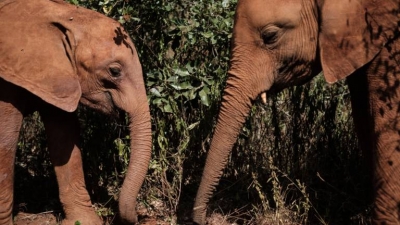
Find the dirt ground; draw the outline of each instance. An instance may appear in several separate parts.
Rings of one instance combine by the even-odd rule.
[[[20,207],[13,213],[15,214],[14,219],[14,225],[57,225],[61,224],[62,218],[63,217],[61,211],[58,209],[54,211],[49,211],[37,213],[25,212],[26,209],[24,207]],[[161,219],[153,212],[149,212],[142,204],[138,204],[138,208],[137,211],[140,222],[139,225],[175,225],[175,223],[166,222]],[[116,215],[112,216],[104,217],[103,218],[104,225],[117,225],[121,224]],[[161,212],[161,207],[157,211]],[[80,225],[86,225],[85,223]],[[23,203],[19,205],[24,205]]]
[[[57,219],[55,215],[51,212],[45,212],[36,214],[24,213],[23,214],[22,212],[17,214],[14,218],[14,225],[57,225]]]
[[[60,219],[55,216],[52,212],[45,212],[43,213],[36,214],[26,213],[18,213],[14,218],[14,225],[56,225],[60,224]],[[157,219],[153,218],[147,218],[140,221],[140,225],[168,225],[170,224],[162,221],[157,221]],[[111,223],[108,222],[104,223],[106,224],[106,225]]]
[[[36,214],[20,212],[14,218],[14,225],[56,225],[60,224],[60,220],[61,216],[57,215],[50,211],[51,212],[45,212]],[[235,223],[227,223],[225,218],[219,214],[214,214],[209,218],[207,220],[208,224],[213,225],[238,225]],[[156,218],[145,218],[140,221],[140,225],[175,225],[164,221],[157,220]],[[106,220],[105,225],[114,224],[111,222]]]

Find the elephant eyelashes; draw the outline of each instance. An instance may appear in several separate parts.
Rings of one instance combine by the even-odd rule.
[[[278,39],[278,34],[281,28],[273,26],[271,27],[265,28],[261,30],[261,39],[262,39],[264,44],[266,45],[270,45],[276,43]]]
[[[112,77],[119,77],[121,74],[121,69],[119,68],[114,67],[110,67],[109,70]]]

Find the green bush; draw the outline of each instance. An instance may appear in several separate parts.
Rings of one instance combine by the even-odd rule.
[[[235,146],[224,174],[211,202],[209,212],[222,213],[240,224],[268,223],[284,224],[289,222],[304,224],[365,224],[368,217],[365,213],[368,203],[365,196],[366,179],[362,162],[362,154],[358,149],[352,123],[348,89],[343,82],[332,86],[327,85],[320,75],[309,84],[288,89],[269,99],[267,105],[255,104]],[[216,118],[228,67],[231,32],[236,1],[188,0],[167,1],[163,0],[150,1],[110,0],[71,0],[69,1],[103,13],[120,21],[131,35],[138,50],[143,68],[152,117],[153,141],[153,152],[148,174],[139,197],[140,207],[145,209],[145,214],[173,224],[185,224],[190,215]],[[116,202],[128,161],[129,151],[129,135],[125,119],[113,120],[80,106],[79,115],[82,126],[82,149],[87,186],[99,213],[110,221],[117,212]],[[20,166],[22,176],[16,182],[30,182],[26,177],[41,175],[55,179],[44,152],[44,139],[39,117],[35,114],[30,120],[37,135],[22,133],[17,165],[25,165],[30,160],[34,162],[35,168]],[[24,196],[16,202],[27,201]],[[36,175],[23,171],[34,170]],[[61,207],[55,203],[47,207]],[[43,149],[40,154],[32,149]],[[51,198],[57,198],[56,192]]]

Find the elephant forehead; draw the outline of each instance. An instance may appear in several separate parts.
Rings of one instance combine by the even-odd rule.
[[[109,24],[108,28],[103,28],[103,32],[101,32],[94,30],[90,32],[86,33],[88,38],[84,38],[81,42],[82,42],[81,46],[85,48],[89,48],[91,53],[98,55],[90,57],[112,57],[110,58],[118,57],[118,55],[122,55],[127,58],[129,55],[133,55],[134,51],[134,45],[131,40],[129,36],[119,24]]]
[[[241,0],[238,5],[237,10],[237,14],[238,18],[246,18],[247,22],[250,25],[254,27],[260,27],[264,26],[268,24],[281,24],[283,25],[288,24],[295,25],[299,22],[301,17],[302,1],[296,0],[284,0],[286,1],[278,0]]]
[[[138,56],[134,53],[134,49],[133,45],[116,44],[112,38],[108,39],[100,39],[94,39],[90,41],[80,43],[77,48],[76,53],[77,60],[81,63],[82,66],[89,70],[105,69],[110,63],[117,62],[123,64],[128,64]]]

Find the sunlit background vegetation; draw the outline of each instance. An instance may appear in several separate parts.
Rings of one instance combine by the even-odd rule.
[[[229,159],[229,163],[210,203],[209,209],[210,223],[220,224],[224,221],[240,224],[368,224],[370,211],[366,170],[353,128],[349,92],[344,81],[331,86],[326,84],[321,74],[307,85],[290,88],[270,98],[266,105],[256,102]],[[138,50],[143,68],[152,118],[153,140],[153,153],[147,177],[140,193],[138,210],[141,219],[154,218],[167,224],[190,224],[190,216],[216,119],[229,63],[230,41],[236,0],[175,0],[171,1],[161,0],[70,0],[70,2],[98,11],[121,22],[130,34]],[[118,194],[129,159],[129,134],[126,119],[112,119],[86,108],[80,107],[78,112],[81,123],[82,150],[86,183],[97,211],[109,224],[116,224]],[[53,169],[47,154],[45,137],[39,115],[35,114],[25,119],[20,139],[16,165],[15,198],[15,211],[24,211],[36,213],[50,211],[62,216]]]

